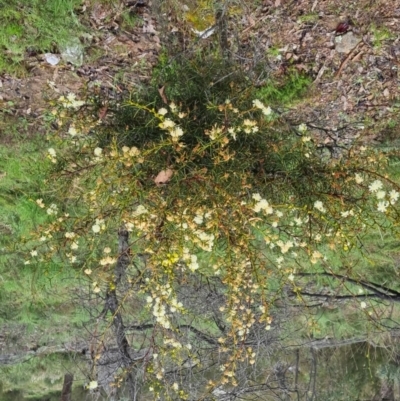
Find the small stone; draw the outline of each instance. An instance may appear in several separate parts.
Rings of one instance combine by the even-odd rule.
[[[46,53],[44,54],[46,62],[53,66],[57,65],[59,63],[60,59],[57,55],[50,53]]]
[[[348,54],[349,53],[357,46],[360,41],[360,39],[353,34],[354,33],[350,31],[343,35],[335,37],[335,41],[336,43],[335,48],[337,52],[342,53]]]

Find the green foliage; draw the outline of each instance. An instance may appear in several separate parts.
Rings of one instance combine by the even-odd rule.
[[[268,48],[267,53],[270,56],[278,57],[282,54],[281,53],[278,47],[274,46],[272,46]]]
[[[165,104],[159,93],[162,87],[166,99],[173,101],[182,108],[182,112],[190,112],[191,118],[185,121],[187,131],[192,134],[186,138],[194,147],[197,143],[197,138],[203,135],[204,130],[209,128],[220,119],[217,106],[227,99],[235,100],[239,97],[244,102],[250,103],[248,99],[248,90],[242,73],[230,69],[225,64],[224,60],[216,58],[210,59],[206,62],[200,58],[189,59],[184,56],[171,59],[165,53],[160,56],[159,64],[154,69],[151,85],[144,87],[141,91],[131,94],[131,103],[126,103],[121,107],[111,106],[115,116],[111,124],[100,131],[96,130],[99,140],[98,144],[101,148],[115,138],[119,146],[143,146],[161,138],[161,132],[158,126],[159,121],[148,114],[146,110],[133,106],[137,103],[144,104],[150,108],[162,108]],[[100,107],[103,99],[95,99],[96,104]]]
[[[270,79],[259,89],[255,92],[255,96],[265,103],[280,106],[288,106],[303,97],[312,84],[312,79],[306,75],[299,72],[294,68],[290,68],[282,79]]]
[[[380,26],[372,25],[370,29],[373,35],[373,40],[374,46],[378,48],[378,49],[382,47],[384,41],[391,39],[392,39],[393,35],[391,33],[386,27],[382,26]]]
[[[203,140],[205,131],[229,118],[229,124],[233,123],[236,116],[231,112],[223,118],[220,111],[221,105],[228,99],[236,104],[240,103],[242,108],[250,109],[247,115],[250,119],[257,115],[250,101],[259,95],[262,101],[287,103],[299,97],[304,91],[309,83],[309,79],[296,73],[290,74],[283,85],[268,85],[255,91],[248,84],[242,72],[229,69],[223,60],[177,59],[170,60],[164,54],[155,70],[151,87],[146,87],[144,92],[135,95],[130,102],[114,111],[115,117],[109,126],[97,131],[99,147],[105,146],[114,138],[120,146],[128,146],[147,147],[164,137],[159,127],[159,120],[145,109],[137,106],[139,101],[148,108],[160,108],[165,105],[159,94],[160,87],[164,89],[165,99],[171,99],[188,117],[182,120],[185,130],[184,144],[193,150]],[[301,137],[296,130],[284,129],[276,115],[273,120],[262,123],[269,129],[267,137],[262,133],[229,142],[228,149],[235,157],[230,160],[230,170],[251,173],[257,183],[254,188],[258,189],[268,183],[270,187],[269,196],[279,202],[284,200],[276,195],[282,190],[281,183],[285,185],[285,193],[294,192],[304,199],[311,193],[328,191],[331,184],[330,171],[319,157],[313,159],[314,166],[310,168],[310,159],[305,155],[303,146],[298,147]],[[163,154],[155,155],[150,175],[163,168],[167,159],[173,160],[174,155],[168,152]],[[206,151],[195,162],[197,170],[203,168],[212,169],[212,155]],[[284,181],[276,180],[277,173]],[[157,158],[161,162],[155,166]]]
[[[318,13],[308,13],[310,14],[300,15],[298,20],[304,23],[315,23],[318,21],[319,17]]]
[[[124,29],[131,29],[138,25],[141,21],[137,14],[135,14],[130,11],[126,11],[121,14],[121,27]]]

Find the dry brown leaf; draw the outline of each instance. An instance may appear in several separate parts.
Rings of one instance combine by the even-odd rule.
[[[165,104],[168,104],[168,100],[165,94],[165,86],[162,86],[158,88],[158,91],[162,99]]]
[[[98,113],[99,119],[102,120],[104,119],[106,115],[108,110],[108,106],[106,105],[100,109]]]
[[[173,170],[171,169],[167,169],[159,172],[159,173],[154,180],[155,184],[158,186],[164,185],[165,184],[169,182],[173,175]]]

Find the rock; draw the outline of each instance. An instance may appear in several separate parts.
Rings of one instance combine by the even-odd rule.
[[[77,38],[72,38],[68,43],[60,46],[61,54],[61,58],[66,62],[68,62],[75,66],[80,67],[83,63],[83,57],[84,49],[79,39]]]
[[[44,54],[46,62],[53,66],[57,65],[59,63],[60,59],[57,55],[50,53],[46,53]]]
[[[335,37],[335,48],[337,52],[342,53],[348,54],[349,53],[355,48],[360,41],[361,40],[350,31],[343,35]]]

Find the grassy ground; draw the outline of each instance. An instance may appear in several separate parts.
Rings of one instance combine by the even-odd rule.
[[[119,27],[123,30],[129,30],[139,22],[138,18],[128,9],[124,9],[122,3],[117,0],[105,1],[88,1],[83,4],[81,0],[34,0],[27,2],[16,0],[0,0],[0,7],[2,11],[0,17],[0,45],[5,51],[0,52],[0,73],[22,76],[29,74],[35,63],[31,63],[33,57],[42,57],[46,53],[66,53],[67,49],[78,46],[83,53],[85,48],[90,48],[92,42],[99,32],[90,24],[87,9],[93,10],[92,17],[102,24],[108,24],[117,18]],[[92,63],[96,58],[104,56],[105,52],[99,47],[95,47],[89,52]],[[103,15],[103,9],[96,13],[102,7],[108,12]],[[75,64],[80,65],[81,61]]]
[[[34,0],[27,2],[23,2],[16,0],[0,0],[1,13],[0,20],[0,47],[5,48],[6,51],[0,53],[0,71],[6,72],[14,74],[17,72],[22,73],[25,69],[24,62],[26,53],[51,53],[57,51],[58,47],[67,46],[71,38],[72,34],[79,35],[85,32],[86,30],[77,17],[78,7],[80,7],[82,2],[78,0],[51,0],[47,1],[39,0]]]
[[[22,363],[1,368],[1,374],[2,378],[1,381],[0,400],[5,401],[8,396],[14,397],[9,399],[23,399],[40,400],[45,395],[49,396],[54,392],[59,397],[60,388],[62,387],[64,374],[67,372],[75,372],[79,371],[79,367],[83,363],[71,355],[66,354],[64,355],[55,354],[39,357],[33,357]],[[84,382],[76,375],[77,382],[83,387]]]
[[[41,190],[48,162],[43,156],[46,142],[43,136],[23,136],[17,132],[7,134],[7,143],[0,143],[0,305],[0,350],[3,355],[16,353],[22,355],[30,351],[48,347],[82,341],[82,328],[88,317],[87,313],[77,307],[75,300],[71,299],[71,288],[76,285],[75,272],[58,265],[50,265],[45,270],[38,264],[24,264],[25,256],[20,251],[16,251],[32,229],[47,219],[46,214],[34,201],[44,195]],[[1,388],[4,393],[11,391],[10,395],[16,397],[16,392],[23,391],[25,396],[39,397],[53,390],[60,390],[63,376],[69,369],[76,370],[78,361],[70,356],[50,355],[39,357],[29,356],[22,364],[1,366]],[[24,121],[19,121],[13,126],[18,128],[23,132]],[[6,399],[4,395],[0,395],[0,399]]]

